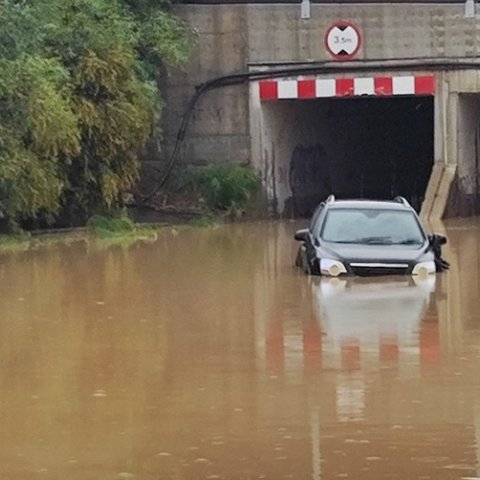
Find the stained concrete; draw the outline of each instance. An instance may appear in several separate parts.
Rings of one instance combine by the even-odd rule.
[[[480,8],[474,18],[464,18],[464,4],[331,4],[327,5],[311,4],[311,19],[301,20],[299,4],[175,5],[175,12],[198,32],[197,45],[190,61],[181,72],[171,72],[164,82],[166,105],[162,123],[163,137],[149,147],[145,160],[160,166],[169,158],[185,108],[197,85],[211,78],[235,72],[304,62],[332,60],[324,47],[324,36],[329,24],[338,19],[349,19],[358,24],[363,34],[363,43],[356,59],[365,62],[381,59],[424,58],[474,58],[480,51]],[[271,212],[279,213],[288,197],[277,180],[283,173],[274,169],[272,154],[290,157],[299,133],[280,126],[291,123],[297,114],[283,107],[274,107],[280,117],[269,123],[282,129],[281,144],[272,145],[272,138],[278,137],[278,131],[266,131],[264,121],[272,115],[255,97],[259,89],[253,84],[224,88],[209,92],[196,106],[179,158],[179,162],[199,164],[227,161],[239,164],[251,163],[260,169],[264,178],[264,197]],[[464,145],[472,136],[471,132],[459,134],[459,124],[465,122],[461,97],[464,93],[480,94],[480,72],[473,70],[427,70],[423,72],[437,77],[434,126],[434,163],[441,165],[459,165],[459,177],[454,182],[469,195],[462,171],[469,177],[474,164],[472,155],[466,154]],[[395,70],[391,68],[380,73],[413,74],[412,70]],[[348,76],[362,76],[359,72],[348,72]],[[282,110],[288,111],[287,116],[282,118]],[[466,128],[473,128],[470,120]]]

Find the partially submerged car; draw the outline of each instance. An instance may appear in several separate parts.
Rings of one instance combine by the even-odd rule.
[[[333,276],[346,275],[368,276],[375,275],[428,275],[448,268],[448,263],[441,256],[441,246],[446,242],[446,238],[440,235],[427,236],[415,211],[403,197],[397,197],[391,201],[353,200],[338,200],[332,195],[317,207],[312,217],[309,228],[300,230],[295,233],[295,240],[302,242],[297,255],[296,264],[308,274]]]

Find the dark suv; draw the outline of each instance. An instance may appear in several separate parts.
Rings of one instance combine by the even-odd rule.
[[[444,236],[437,235],[427,236],[421,224],[417,214],[404,198],[398,197],[391,201],[349,200],[335,200],[333,195],[316,208],[311,220],[310,227],[296,232],[295,240],[302,242],[297,255],[296,265],[302,267],[307,274],[327,275],[336,277],[343,274],[367,276],[372,275],[427,275],[448,268],[448,263],[441,258],[441,245],[447,242]]]

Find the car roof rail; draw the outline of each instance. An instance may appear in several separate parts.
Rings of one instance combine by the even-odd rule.
[[[325,202],[326,204],[330,203],[334,203],[335,201],[335,197],[332,193],[331,195],[329,195]]]
[[[393,201],[399,203],[403,204],[405,206],[410,206],[410,205],[407,200],[403,197],[401,196],[395,196],[397,197],[394,197]]]

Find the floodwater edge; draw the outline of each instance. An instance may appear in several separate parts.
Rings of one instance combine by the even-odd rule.
[[[4,254],[17,253],[41,249],[55,245],[68,245],[73,243],[82,242],[89,246],[98,247],[102,249],[111,246],[118,246],[127,248],[139,242],[152,242],[156,240],[161,232],[174,232],[180,229],[197,228],[215,228],[221,223],[221,219],[212,217],[203,217],[192,219],[176,219],[170,222],[133,223],[134,229],[130,231],[106,232],[97,231],[88,227],[79,227],[50,229],[14,234],[0,234],[0,255]]]

